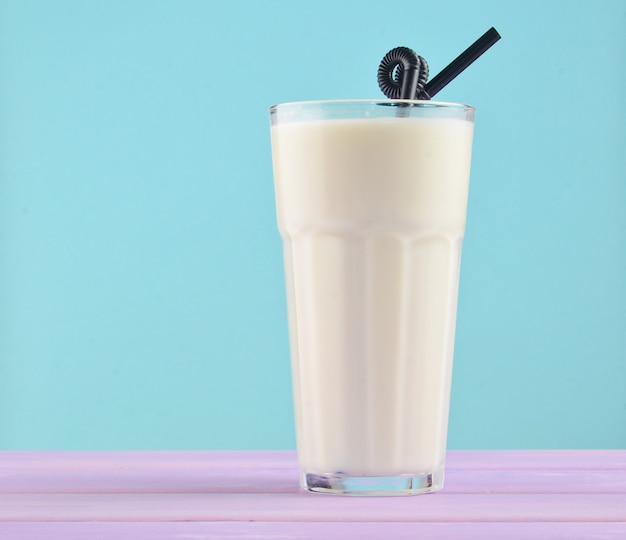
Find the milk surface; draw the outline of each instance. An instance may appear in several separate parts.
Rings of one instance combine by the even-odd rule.
[[[444,463],[453,353],[461,244],[465,227],[473,125],[464,119],[390,118],[309,121],[273,125],[272,143],[278,222],[283,239],[289,315],[293,381],[299,461],[303,471],[358,476],[390,476],[428,473],[442,469]]]

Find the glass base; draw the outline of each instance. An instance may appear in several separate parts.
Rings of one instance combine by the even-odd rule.
[[[444,472],[442,469],[433,473],[415,474],[409,474],[394,476],[350,476],[340,473],[333,474],[303,473],[302,478],[302,486],[306,491],[342,495],[365,496],[398,496],[413,495],[438,491],[443,488]]]

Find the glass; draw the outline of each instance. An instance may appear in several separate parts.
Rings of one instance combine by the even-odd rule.
[[[362,495],[401,495],[441,490],[443,482],[461,250],[465,227],[473,131],[474,109],[467,105],[426,101],[359,100],[285,103],[270,108],[271,134],[278,226],[283,239],[298,453],[302,487],[309,491]]]

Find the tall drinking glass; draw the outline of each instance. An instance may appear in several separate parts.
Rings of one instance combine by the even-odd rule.
[[[441,489],[443,484],[461,249],[465,228],[473,129],[474,109],[467,105],[427,101],[355,100],[280,104],[270,109],[272,149],[278,224],[283,239],[298,453],[302,488],[312,491],[348,494],[392,495],[424,493]]]

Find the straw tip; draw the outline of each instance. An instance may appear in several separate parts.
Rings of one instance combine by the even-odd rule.
[[[500,34],[496,29],[495,27],[491,27],[488,31],[495,39],[496,41],[502,38]]]

